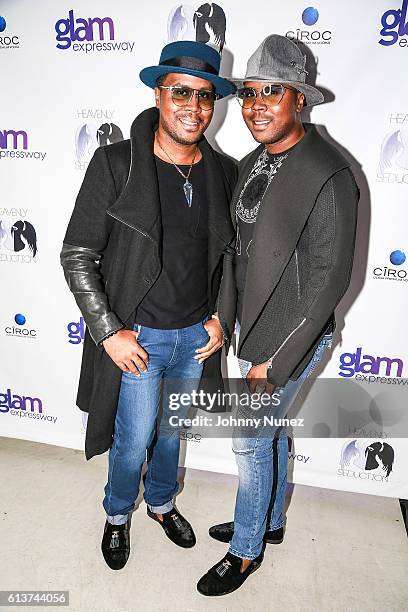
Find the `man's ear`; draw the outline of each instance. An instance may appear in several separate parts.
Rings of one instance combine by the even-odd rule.
[[[304,107],[306,103],[305,99],[305,95],[302,93],[298,93],[297,97],[296,106],[296,111],[300,113]]]
[[[160,93],[161,93],[159,88],[157,87],[155,87],[154,90],[155,98],[155,102],[156,108],[159,108],[160,106]]]

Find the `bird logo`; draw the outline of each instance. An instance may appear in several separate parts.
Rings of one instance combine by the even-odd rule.
[[[225,44],[226,18],[224,11],[218,4],[212,3],[204,3],[195,10],[191,5],[179,5],[173,8],[169,15],[167,27],[168,35],[168,42],[172,42],[182,40],[195,40],[199,42],[207,43],[217,48],[221,55]]]
[[[77,162],[89,162],[98,146],[103,146],[121,141],[123,138],[123,134],[120,128],[116,124],[110,123],[105,123],[98,127],[92,123],[84,124],[77,129],[75,140],[76,158]]]
[[[342,450],[341,459],[341,468],[355,467],[362,471],[373,471],[384,474],[388,477],[392,470],[394,459],[394,450],[388,443],[380,441],[373,442],[368,445],[362,440],[356,440],[356,439],[345,443]]]
[[[381,147],[379,168],[379,172],[382,174],[393,166],[404,170],[408,170],[408,129],[400,129],[388,133],[384,139]]]
[[[11,225],[7,220],[0,219],[0,250],[6,249],[7,251],[18,252],[24,251],[30,254],[34,258],[36,255],[38,250],[37,245],[37,238],[34,226],[29,221],[18,220]]]

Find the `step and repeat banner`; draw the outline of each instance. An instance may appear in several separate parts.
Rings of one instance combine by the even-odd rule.
[[[247,59],[269,33],[283,34],[299,42],[307,56],[308,80],[323,90],[327,102],[304,115],[350,159],[361,193],[355,264],[350,288],[337,311],[338,324],[331,358],[319,377],[342,380],[360,379],[369,376],[402,385],[408,369],[408,351],[406,318],[408,277],[408,109],[406,79],[408,55],[408,0],[316,1],[312,6],[300,0],[274,1],[255,6],[241,0],[221,0],[217,3],[179,4],[172,0],[150,2],[41,0],[0,0],[0,59],[1,73],[0,136],[0,269],[3,290],[0,314],[0,434],[83,450],[87,415],[76,407],[75,400],[85,325],[64,280],[59,258],[63,237],[85,170],[96,148],[129,137],[130,125],[137,114],[154,103],[153,92],[140,82],[137,75],[144,66],[157,64],[162,46],[171,40],[202,40],[222,49],[222,75],[244,76]],[[408,497],[408,446],[404,432],[390,438],[387,419],[374,418],[370,424],[348,431],[343,438],[295,438],[290,451],[290,475],[296,483],[395,497]],[[235,99],[219,101],[207,136],[212,145],[239,160],[255,146]],[[185,431],[184,465],[235,474],[234,459],[228,439],[211,439]],[[229,375],[239,376],[234,352],[228,356]]]

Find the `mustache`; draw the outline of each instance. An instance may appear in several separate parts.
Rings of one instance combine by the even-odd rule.
[[[202,118],[199,116],[193,113],[189,113],[181,112],[182,113],[177,113],[177,117],[180,119],[183,119],[196,122],[202,122]]]

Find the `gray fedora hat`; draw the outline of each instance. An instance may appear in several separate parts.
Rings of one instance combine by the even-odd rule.
[[[267,37],[248,60],[246,74],[243,79],[230,79],[235,83],[237,87],[242,87],[245,81],[263,81],[287,84],[292,86],[305,95],[305,102],[307,107],[322,103],[324,100],[324,96],[319,90],[312,86],[305,83],[307,71],[305,70],[306,58],[302,53],[296,43],[284,36],[274,34]]]

